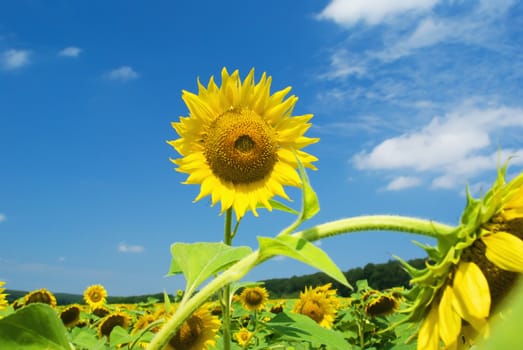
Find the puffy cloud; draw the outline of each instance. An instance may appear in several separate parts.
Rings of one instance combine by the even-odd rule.
[[[365,22],[366,24],[373,25],[386,21],[392,17],[409,12],[425,12],[433,8],[433,7],[439,0],[397,0],[393,1],[387,0],[332,0],[322,12],[318,16],[319,19],[323,19],[332,20],[340,25],[351,26],[359,22]]]
[[[106,78],[110,80],[121,81],[126,81],[133,80],[139,77],[139,74],[130,66],[123,66],[118,68],[114,69],[106,74]]]
[[[523,149],[496,149],[497,145],[492,145],[491,139],[508,130],[513,131],[523,128],[523,108],[493,107],[482,109],[468,106],[460,108],[442,117],[435,117],[426,125],[416,130],[386,139],[369,151],[363,151],[353,157],[353,162],[357,169],[396,170],[430,174],[436,177],[432,181],[432,186],[439,188],[452,188],[467,181],[469,177],[494,168],[498,165],[499,160],[503,161],[512,156],[516,156],[510,164],[523,164]],[[404,179],[390,183],[388,187],[393,186],[400,187],[406,183]]]
[[[137,245],[128,245],[125,243],[120,243],[118,246],[118,251],[122,253],[140,253],[144,251],[145,250],[143,246]]]
[[[78,57],[83,50],[82,49],[78,47],[71,46],[63,49],[59,52],[59,56],[72,57]]]
[[[395,191],[413,187],[419,186],[422,182],[420,178],[411,176],[399,176],[394,179],[387,185],[386,190],[393,191]]]
[[[2,213],[0,213],[0,223],[6,221],[7,219],[6,215]]]
[[[9,49],[11,50],[4,51],[0,57],[0,63],[5,70],[14,70],[22,67],[29,64],[30,50],[25,50]]]

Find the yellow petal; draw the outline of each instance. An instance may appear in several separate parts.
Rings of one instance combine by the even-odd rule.
[[[446,286],[443,293],[438,309],[438,317],[441,322],[439,322],[439,333],[445,345],[448,347],[452,344],[457,344],[456,340],[457,340],[461,330],[461,317],[457,314],[452,305],[452,302],[455,297],[453,290],[451,286]]]
[[[417,350],[439,350],[439,341],[438,318],[438,309],[437,305],[433,305],[420,327],[418,335]]]
[[[461,317],[468,321],[471,318],[482,319],[488,317],[490,309],[491,300],[488,282],[480,269],[474,262],[460,262],[455,274],[453,284],[453,288],[455,295],[455,306],[460,314],[461,312]]]
[[[493,234],[481,237],[486,246],[486,257],[493,263],[502,269],[516,272],[523,273],[523,241],[514,235],[504,232],[500,232]]]

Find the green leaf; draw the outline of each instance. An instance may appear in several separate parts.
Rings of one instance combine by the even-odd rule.
[[[183,273],[187,284],[185,293],[190,296],[194,292],[196,288],[211,276],[225,269],[250,253],[251,249],[245,246],[241,247],[232,247],[220,242],[199,242],[190,244],[182,243],[176,243],[171,246],[172,261],[168,276]]]
[[[49,350],[70,350],[66,329],[55,310],[46,304],[39,303],[35,303],[24,307],[0,320],[0,349],[13,349],[36,350],[46,349]]]
[[[71,330],[71,334],[72,342],[77,349],[102,350],[106,350],[107,348],[105,345],[105,338],[99,339],[95,332],[89,328],[78,328],[76,327]]]
[[[298,164],[298,171],[302,184],[302,206],[300,214],[296,213],[298,216],[296,220],[288,227],[281,231],[280,235],[286,235],[291,233],[305,221],[311,218],[317,214],[320,210],[318,198],[310,183],[307,175],[305,169],[297,156],[296,155],[296,160]]]
[[[125,329],[120,326],[116,325],[112,330],[109,337],[110,341],[110,346],[111,348],[115,348],[119,345],[123,344],[127,344],[131,343],[134,339],[134,337],[129,334]]]
[[[287,256],[302,262],[318,269],[333,278],[347,287],[352,288],[343,273],[324,251],[305,239],[287,235],[274,238],[264,237],[258,237],[260,254],[262,258],[268,258],[277,255]]]
[[[298,211],[295,211],[297,210],[291,208],[284,204],[279,201],[272,199],[270,199],[269,202],[271,204],[272,208],[278,210],[292,214],[297,215],[299,215]]]
[[[308,341],[313,345],[322,344],[326,345],[328,349],[335,349],[346,350],[351,349],[351,345],[344,339],[340,332],[324,328],[320,326],[313,320],[306,316],[299,314],[295,314],[282,312],[265,324],[266,327],[275,333],[279,335],[284,339],[291,340]]]
[[[298,160],[298,169],[300,177],[302,181],[302,211],[300,217],[301,222],[305,221],[311,218],[317,214],[320,210],[319,201],[317,196],[311,185],[303,164]]]

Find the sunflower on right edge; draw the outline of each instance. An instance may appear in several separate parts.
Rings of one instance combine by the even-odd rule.
[[[495,317],[499,305],[515,285],[523,270],[523,172],[507,183],[505,179],[508,163],[498,170],[498,177],[489,191],[480,199],[474,199],[467,191],[467,205],[462,215],[460,224],[452,233],[439,235],[436,247],[418,244],[428,252],[429,261],[424,269],[416,269],[405,262],[401,262],[412,277],[411,282],[413,288],[404,295],[413,303],[404,312],[408,314],[404,321],[421,322],[417,338],[417,350],[458,349],[468,348],[475,343],[475,339],[489,336],[489,319]]]

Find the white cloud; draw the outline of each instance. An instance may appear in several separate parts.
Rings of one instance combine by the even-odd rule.
[[[82,49],[78,47],[71,46],[63,49],[59,52],[59,56],[72,57],[78,57],[83,50]]]
[[[397,0],[393,1],[387,0],[332,0],[322,12],[318,16],[319,19],[324,19],[331,20],[341,25],[348,26],[352,26],[359,22],[363,22],[369,25],[375,25],[388,20],[395,16],[411,12],[423,13],[432,9],[439,0]]]
[[[333,53],[331,56],[330,68],[328,72],[320,76],[319,78],[328,79],[332,79],[345,78],[352,75],[361,76],[365,75],[366,71],[366,67],[359,61],[350,56],[349,52],[344,49],[340,49]]]
[[[6,221],[7,219],[6,215],[2,213],[0,213],[0,223]]]
[[[127,81],[135,79],[139,77],[139,74],[130,66],[123,66],[113,70],[106,74],[106,78],[110,80],[125,81]]]
[[[492,144],[491,139],[501,137],[508,131],[515,132],[523,127],[523,109],[500,106],[482,109],[467,105],[456,109],[443,117],[435,117],[426,125],[416,130],[386,139],[369,151],[363,151],[353,157],[353,162],[357,169],[396,170],[431,174],[436,177],[432,180],[432,186],[438,188],[451,188],[466,182],[468,178],[496,167],[500,160],[504,161],[510,156],[516,156],[510,164],[523,164],[523,149],[503,149],[499,151],[495,148],[504,144]],[[504,142],[499,139],[495,142]]]
[[[394,179],[387,185],[386,190],[393,191],[395,191],[418,186],[421,184],[421,179],[417,177],[409,176],[399,176]]]
[[[0,63],[5,70],[14,70],[22,67],[29,64],[30,51],[26,50],[22,50],[10,49],[11,50],[4,51],[0,57]]]
[[[124,243],[120,243],[118,246],[118,251],[122,253],[140,253],[144,251],[145,250],[143,246],[137,245],[128,245]]]

